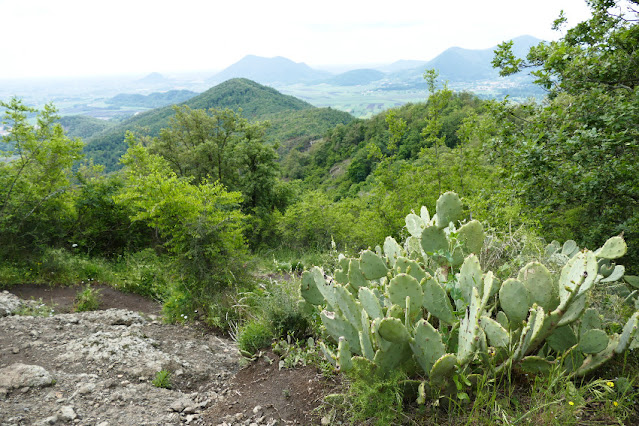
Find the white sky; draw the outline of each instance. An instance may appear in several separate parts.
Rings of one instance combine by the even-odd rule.
[[[560,10],[564,8],[571,27],[590,16],[585,0],[453,0],[449,2],[428,0],[269,0],[22,0],[0,0],[0,78],[94,75],[202,70],[221,70],[249,54],[268,57],[281,56],[313,66],[336,64],[381,64],[403,59],[429,60],[452,45],[474,49],[489,48],[505,40],[521,35],[530,35],[547,40],[559,38],[560,34],[549,29]]]

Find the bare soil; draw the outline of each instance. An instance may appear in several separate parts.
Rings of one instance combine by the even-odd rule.
[[[24,285],[11,288],[10,292],[25,300],[39,300],[55,309],[55,315],[48,317],[0,317],[0,368],[9,368],[18,363],[43,366],[56,378],[56,384],[49,388],[14,389],[0,396],[0,425],[45,424],[98,424],[102,426],[124,424],[176,424],[245,425],[320,424],[320,416],[314,411],[325,395],[333,390],[335,383],[322,377],[314,366],[279,370],[279,357],[270,352],[240,369],[240,355],[232,341],[195,324],[185,326],[164,324],[158,315],[162,311],[159,303],[134,294],[123,293],[106,286],[97,284],[91,286],[99,290],[100,310],[107,310],[105,324],[100,324],[100,313],[71,313],[77,295],[84,287],[59,287]],[[173,372],[171,389],[160,389],[151,385],[152,375],[136,372],[154,361],[141,359],[138,366],[123,354],[124,360],[84,358],[78,353],[68,355],[81,339],[83,343],[97,335],[137,338],[143,342],[148,341],[171,361],[167,364]],[[132,325],[109,324],[109,315],[126,316],[124,309],[137,318]],[[75,420],[66,422],[59,410],[65,405],[72,406],[78,416]],[[179,401],[185,399],[194,407],[180,407]]]

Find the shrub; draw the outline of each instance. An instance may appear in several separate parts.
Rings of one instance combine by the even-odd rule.
[[[76,297],[76,301],[73,309],[77,312],[93,311],[98,309],[100,304],[99,299],[99,295],[100,291],[93,288],[88,284]]]
[[[238,345],[240,350],[248,354],[255,354],[261,349],[271,345],[273,337],[273,330],[267,322],[262,320],[255,319],[249,321],[241,326],[236,336]]]

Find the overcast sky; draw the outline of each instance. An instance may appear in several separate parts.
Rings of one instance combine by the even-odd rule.
[[[530,35],[547,40],[559,38],[560,34],[549,29],[562,8],[566,11],[570,27],[589,17],[585,0],[458,0],[449,2],[426,0],[306,0],[207,0],[0,0],[0,78],[95,75],[182,71],[221,70],[249,54],[268,57],[281,56],[313,66],[340,64],[381,64],[403,59],[430,60],[448,47],[457,46],[474,49],[488,48],[519,35]]]

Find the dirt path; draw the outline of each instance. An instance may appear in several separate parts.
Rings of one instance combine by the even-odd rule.
[[[125,294],[104,287],[101,293],[102,306],[109,309],[83,313],[57,313],[70,309],[78,289],[24,286],[11,290],[24,298],[40,299],[53,306],[56,312],[48,316],[6,315],[7,311],[22,309],[29,304],[36,308],[37,302],[26,302],[7,292],[0,294],[0,425],[54,424],[107,425],[225,424],[232,425],[319,424],[319,418],[312,413],[329,386],[312,367],[279,371],[276,355],[271,354],[240,370],[240,358],[234,343],[228,339],[204,332],[198,327],[164,324],[160,321],[158,304],[135,295]],[[158,388],[152,384],[157,371],[166,370],[171,372],[171,389]]]

